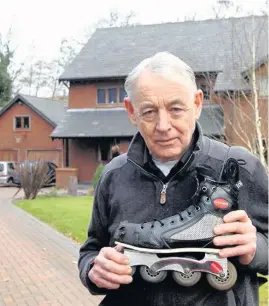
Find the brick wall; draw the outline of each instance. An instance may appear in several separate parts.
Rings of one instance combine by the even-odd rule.
[[[0,117],[0,150],[9,150],[13,149],[18,150],[18,161],[22,161],[26,158],[27,150],[31,149],[46,150],[60,150],[60,159],[62,164],[62,140],[54,140],[53,142],[50,136],[54,128],[47,122],[28,107],[24,104],[20,105],[19,104],[15,104],[2,115]],[[14,126],[13,119],[16,116],[30,116],[30,130],[14,130]]]
[[[97,156],[95,147],[89,146],[81,146],[81,142],[78,140],[70,140],[69,148],[70,166],[70,167],[79,169],[78,170],[78,181],[81,182],[87,182],[91,181],[96,168],[99,164],[97,160]]]
[[[115,81],[113,82],[104,82],[89,84],[91,83],[77,84],[70,84],[69,95],[69,108],[107,108],[124,107],[124,103],[106,104],[97,104],[97,88],[102,88],[123,87],[123,81]]]

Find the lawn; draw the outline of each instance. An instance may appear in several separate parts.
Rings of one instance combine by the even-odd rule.
[[[92,207],[93,199],[90,195],[85,197],[39,197],[34,200],[27,200],[21,201],[16,203],[17,206],[23,209],[47,224],[58,230],[58,231],[82,244],[86,238],[87,229],[90,219],[92,211]]]
[[[89,197],[68,197],[64,198],[58,197],[39,197],[34,200],[27,200],[18,202],[15,204],[34,216],[58,230],[60,232],[80,243],[84,242],[86,238],[87,227],[91,217],[93,197],[87,196]],[[260,288],[260,306],[268,305],[268,285],[267,283]]]

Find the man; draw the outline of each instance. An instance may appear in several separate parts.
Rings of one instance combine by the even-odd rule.
[[[128,96],[125,100],[125,106],[132,123],[136,125],[139,131],[134,137],[127,153],[113,159],[106,167],[97,186],[91,222],[88,231],[88,237],[80,251],[79,266],[81,282],[94,294],[107,295],[101,305],[182,305],[216,305],[227,306],[238,305],[251,306],[258,305],[258,294],[259,280],[256,273],[267,274],[267,244],[268,232],[267,227],[268,193],[267,189],[268,179],[264,168],[256,157],[243,148],[238,148],[232,157],[245,160],[245,165],[240,165],[240,178],[243,184],[239,194],[238,210],[228,213],[224,218],[224,223],[214,229],[216,236],[213,241],[216,247],[223,248],[218,255],[222,257],[237,257],[238,280],[230,291],[218,291],[209,286],[206,281],[202,280],[192,287],[182,287],[169,278],[158,284],[150,284],[132,275],[127,256],[121,253],[113,244],[113,236],[119,223],[125,220],[135,223],[140,223],[172,216],[187,208],[197,188],[195,177],[186,169],[202,162],[209,164],[214,171],[219,172],[229,151],[227,146],[203,136],[198,120],[202,111],[203,94],[201,90],[197,90],[194,74],[191,68],[178,58],[166,52],[162,52],[141,62],[128,76],[125,85]]]

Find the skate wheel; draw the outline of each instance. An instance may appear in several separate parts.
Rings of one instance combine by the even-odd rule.
[[[137,267],[135,266],[130,267],[132,268],[132,271],[131,276],[133,276],[135,274]]]
[[[189,287],[195,285],[200,279],[202,274],[200,273],[202,272],[191,272],[187,274],[185,274],[181,272],[173,271],[172,274],[172,276],[176,283],[180,285],[185,287]]]
[[[208,274],[206,275],[208,283],[214,288],[221,291],[228,290],[234,285],[237,279],[237,271],[233,264],[232,263],[228,261],[228,267],[227,276],[224,278],[222,278],[212,274]]]
[[[165,279],[167,275],[167,271],[154,272],[151,270],[146,266],[141,266],[140,269],[140,274],[141,276],[145,281],[153,283],[157,283],[161,282]]]

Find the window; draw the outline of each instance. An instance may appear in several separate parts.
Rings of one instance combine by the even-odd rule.
[[[117,88],[109,88],[108,91],[108,103],[109,103],[113,104],[118,102],[117,95]]]
[[[105,104],[106,102],[106,94],[105,89],[98,89],[97,92],[97,103],[100,104]]]
[[[24,128],[28,128],[28,130],[30,126],[29,121],[29,117],[24,117]]]
[[[16,129],[21,128],[22,128],[22,118],[20,117],[16,117],[15,120],[15,127]]]
[[[123,103],[124,99],[125,98],[127,94],[123,86],[121,89],[120,87],[120,101],[118,102]]]
[[[15,167],[13,163],[9,163],[8,165],[8,169],[13,170],[15,170]]]
[[[201,83],[200,88],[203,92],[204,98],[205,100],[209,100],[210,98],[210,92],[209,87],[204,84],[202,84]]]
[[[259,93],[260,97],[264,97],[268,96],[268,77],[266,76],[261,76],[257,78],[259,90]]]
[[[15,121],[14,126],[15,124],[15,129],[29,129],[30,127],[30,117],[28,116],[17,116],[16,118],[15,116]]]
[[[97,104],[112,104],[123,103],[125,96],[126,98],[126,93],[124,88],[122,87],[109,87],[107,88],[101,88],[97,89]]]

